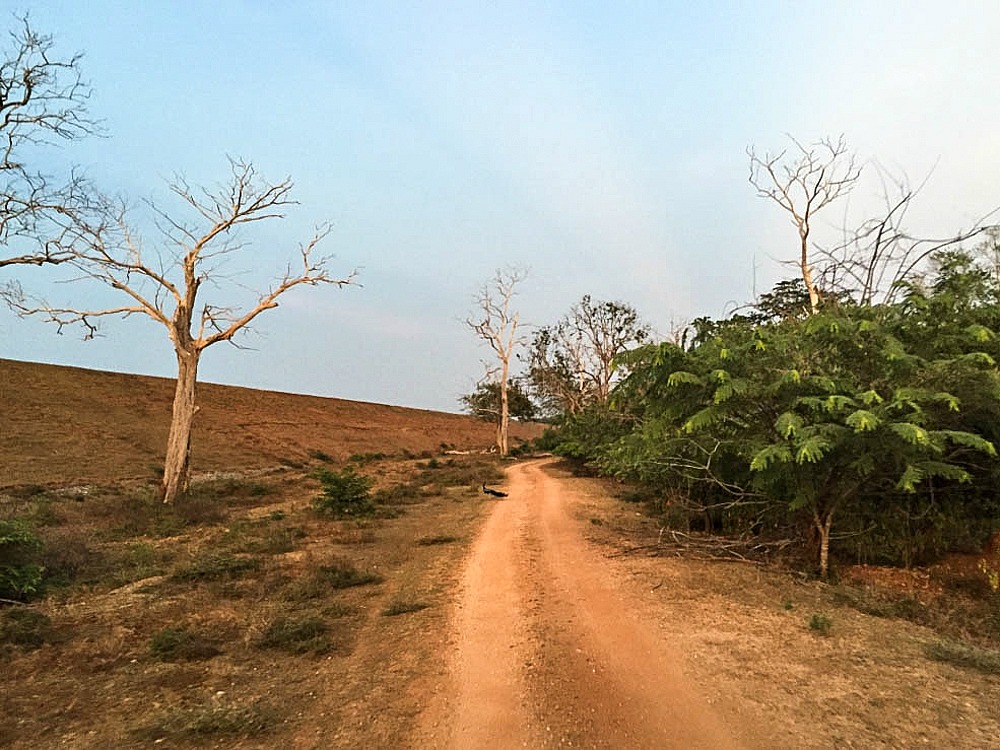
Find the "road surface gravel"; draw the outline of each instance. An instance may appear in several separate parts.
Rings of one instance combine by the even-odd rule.
[[[469,555],[452,621],[447,681],[422,714],[418,740],[421,747],[454,748],[710,748],[720,750],[742,746],[719,715],[683,673],[683,657],[662,635],[654,616],[614,578],[603,557],[584,538],[587,520],[574,516],[575,496],[569,483],[545,473],[552,458],[515,465],[508,471],[507,498],[498,500]]]

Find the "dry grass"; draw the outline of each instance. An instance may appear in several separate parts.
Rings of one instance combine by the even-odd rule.
[[[470,540],[485,506],[474,483],[497,478],[496,460],[486,455],[442,456],[441,444],[467,449],[490,444],[491,426],[460,416],[214,386],[204,386],[192,455],[197,478],[193,491],[172,507],[155,501],[154,483],[169,410],[169,381],[0,361],[0,405],[7,441],[0,471],[0,518],[22,518],[43,542],[36,560],[46,568],[43,597],[31,603],[0,610],[0,663],[6,688],[0,692],[0,747],[73,747],[222,746],[269,747],[319,742],[321,746],[401,746],[416,710],[408,692],[410,681],[432,670],[439,639],[427,640],[405,633],[412,618],[380,616],[395,607],[408,610],[446,602],[464,545],[424,539]],[[321,487],[312,474],[320,466],[341,469],[352,454],[357,471],[371,477],[386,502],[373,519],[342,520],[320,517],[309,506]],[[420,622],[442,628],[445,608],[431,606]],[[317,739],[333,729],[343,735],[334,743]]]

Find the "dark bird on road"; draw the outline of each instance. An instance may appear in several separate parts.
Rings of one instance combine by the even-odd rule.
[[[508,493],[493,489],[487,487],[485,483],[483,483],[482,488],[483,493],[489,496],[500,498],[508,497]]]

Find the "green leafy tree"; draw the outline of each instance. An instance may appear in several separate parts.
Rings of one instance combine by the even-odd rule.
[[[997,373],[990,354],[975,350],[976,338],[990,339],[983,329],[964,327],[965,348],[954,347],[943,357],[931,351],[915,354],[899,334],[908,319],[903,308],[840,307],[757,326],[745,319],[703,327],[691,350],[665,344],[634,353],[631,374],[614,394],[620,409],[636,415],[633,431],[599,449],[599,460],[606,469],[656,484],[683,487],[702,497],[705,507],[714,507],[745,524],[763,517],[801,519],[817,543],[820,573],[827,575],[833,524],[840,517],[854,531],[860,518],[893,514],[920,498],[941,510],[936,498],[974,480],[983,464],[993,466],[994,443],[962,404],[995,401]]]
[[[499,425],[502,413],[502,397],[500,383],[496,381],[479,383],[475,391],[459,398],[466,412],[476,417]],[[509,417],[519,421],[529,421],[537,418],[537,408],[530,396],[517,380],[509,379],[507,387],[507,407]]]

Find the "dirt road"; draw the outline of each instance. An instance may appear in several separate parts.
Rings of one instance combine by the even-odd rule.
[[[566,485],[545,473],[546,460],[513,466],[508,475],[508,498],[498,501],[470,554],[453,620],[448,681],[423,714],[419,746],[445,748],[585,747],[590,748],[728,748],[741,746],[683,674],[683,659],[664,638],[653,620],[623,591],[582,535],[588,521],[574,517],[574,495]]]

